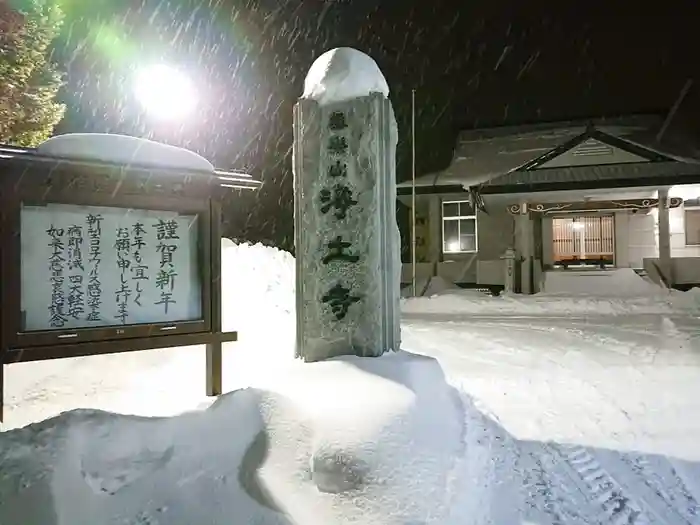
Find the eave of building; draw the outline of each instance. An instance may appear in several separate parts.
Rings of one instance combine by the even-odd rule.
[[[415,182],[417,194],[467,193],[470,187],[484,194],[520,193],[601,188],[623,188],[634,182],[635,186],[667,186],[677,184],[694,184],[700,182],[700,153],[693,142],[684,137],[667,135],[665,140],[658,141],[655,132],[664,120],[660,115],[639,115],[621,118],[540,124],[466,131],[460,134],[452,163],[446,170],[420,177]],[[594,139],[642,158],[646,161],[638,166],[632,163],[591,165],[563,168],[541,168],[545,164],[590,138]],[[412,191],[413,181],[406,181],[398,185],[398,195],[409,195]],[[663,168],[649,166],[660,164]]]

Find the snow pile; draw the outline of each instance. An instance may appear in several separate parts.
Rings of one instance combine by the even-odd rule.
[[[622,267],[622,269],[599,271],[594,270],[588,271],[550,271],[545,273],[544,288],[544,294],[608,297],[660,296],[667,294],[665,290],[640,276],[632,269]]]
[[[229,239],[222,239],[222,307],[224,314],[224,330],[244,330],[248,327],[266,325],[269,331],[270,316],[277,320],[282,316],[286,319],[295,314],[295,258],[288,252],[259,244],[237,244]]]
[[[402,352],[375,359],[346,358],[311,364],[293,363],[286,371],[269,376],[268,390],[250,389],[228,393],[207,410],[171,418],[146,419],[94,411],[75,411],[24,429],[0,434],[0,524],[90,523],[95,525],[116,523],[219,524],[396,524],[463,524],[465,513],[491,512],[496,505],[478,485],[465,490],[464,472],[487,472],[494,462],[488,453],[477,455],[478,463],[465,464],[468,429],[475,440],[485,435],[475,427],[467,429],[460,397],[446,383],[440,367],[434,359]],[[459,517],[450,513],[461,508]]]
[[[36,148],[37,153],[45,156],[79,160],[87,160],[147,167],[169,168],[210,172],[214,172],[215,168],[211,163],[194,152],[181,148],[140,138],[123,135],[91,133],[75,133],[56,136],[48,139]]]
[[[421,313],[459,315],[465,314],[488,316],[511,315],[544,315],[560,317],[600,315],[667,314],[677,311],[700,311],[700,296],[674,291],[669,292],[644,279],[629,268],[610,271],[559,271],[547,272],[545,279],[545,292],[534,295],[515,294],[492,297],[474,290],[445,290],[433,297],[414,298],[405,300],[402,307],[404,313],[417,315]]]
[[[683,292],[672,290],[672,303],[675,310],[681,312],[693,315],[700,315],[700,288],[692,288],[685,292]]]
[[[691,308],[694,303],[687,300],[679,303],[677,294],[662,296],[658,295],[619,297],[605,297],[549,294],[523,295],[516,294],[491,297],[482,292],[472,290],[446,291],[435,297],[422,297],[403,300],[402,309],[403,314],[435,314],[485,316],[522,315],[545,315],[559,317],[590,315],[664,314],[671,313],[679,307],[686,309]]]
[[[263,513],[241,490],[236,490],[238,470],[248,446],[263,427],[261,407],[274,401],[258,391],[241,391],[223,398],[206,412],[190,414],[170,419],[146,419],[87,410],[70,412],[48,421],[20,430],[0,434],[0,462],[3,466],[0,476],[0,523],[47,525],[69,523],[166,523],[175,525],[193,523],[230,523],[222,507],[213,498],[217,497],[236,509],[228,516],[240,516],[240,523],[254,523]],[[213,499],[207,501],[203,492]]]
[[[295,259],[289,252],[259,244],[237,244],[228,239],[222,239],[222,292],[223,330],[238,332],[238,341],[231,345],[231,358],[235,359],[237,364],[227,366],[226,375],[233,381],[233,388],[255,385],[258,377],[267,375],[271,366],[286,363],[295,357]],[[237,363],[245,363],[245,370]]]
[[[355,49],[347,47],[341,47],[326,52],[314,61],[305,79],[304,88],[302,98],[315,100],[321,105],[336,103],[367,96],[375,91],[388,97],[389,89],[387,82],[375,61],[367,55]]]

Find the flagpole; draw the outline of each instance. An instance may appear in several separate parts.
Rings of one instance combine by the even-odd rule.
[[[411,247],[412,263],[412,294],[415,298],[417,294],[416,264],[417,260],[416,255],[416,174],[416,143],[415,120],[415,97],[416,91],[414,88],[412,91],[412,208],[411,206],[412,212]]]

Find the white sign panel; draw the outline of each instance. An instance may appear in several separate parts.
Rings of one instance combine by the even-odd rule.
[[[198,320],[202,318],[202,293],[198,259],[198,224],[196,215],[180,215],[174,212],[152,211],[121,208],[50,204],[45,206],[23,206],[21,212],[22,303],[24,331],[54,330]]]

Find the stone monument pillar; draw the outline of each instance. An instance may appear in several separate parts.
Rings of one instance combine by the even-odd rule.
[[[395,152],[398,138],[395,116],[388,95],[387,83],[375,62],[368,56],[352,48],[338,48],[325,53],[314,62],[306,78],[304,93],[294,108],[294,162],[297,334],[296,354],[308,362],[342,355],[377,356],[400,347],[399,299],[400,277],[400,238],[396,218]]]
[[[512,294],[515,289],[515,267],[516,251],[512,247],[508,247],[501,259],[505,260],[504,292],[507,294]]]

